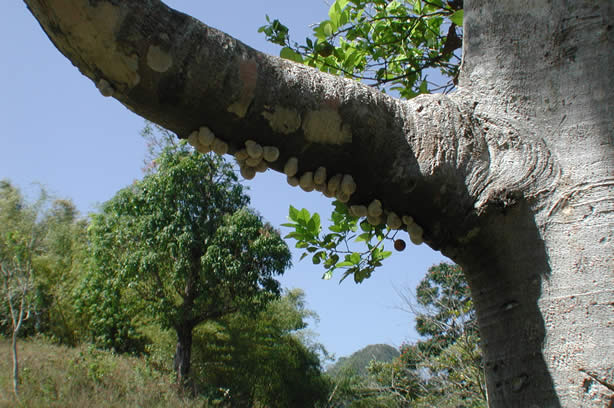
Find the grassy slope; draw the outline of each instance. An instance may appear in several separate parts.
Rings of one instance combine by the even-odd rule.
[[[148,367],[143,359],[116,355],[86,347],[72,348],[52,345],[40,340],[23,340],[18,343],[18,349],[21,375],[20,398],[17,402],[12,391],[12,361],[10,351],[10,342],[0,337],[0,403],[0,407],[60,407],[64,408],[111,407],[207,407],[206,401],[199,399],[184,399],[178,396],[176,387],[172,383],[172,378]]]

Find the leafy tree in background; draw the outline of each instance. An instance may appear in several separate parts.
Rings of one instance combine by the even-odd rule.
[[[285,293],[281,299],[271,302],[266,309],[254,316],[239,313],[227,316],[219,322],[199,327],[195,334],[194,369],[202,386],[216,387],[235,406],[300,407],[310,408],[325,401],[328,396],[330,384],[322,372],[321,361],[327,355],[322,346],[314,342],[306,331],[308,321],[318,317],[305,307],[304,292],[298,288]]]
[[[469,288],[460,266],[447,263],[441,263],[431,267],[416,289],[415,297],[407,294],[402,296],[411,313],[415,316],[416,330],[423,338],[414,344],[404,344],[401,348],[401,356],[390,364],[375,364],[370,368],[372,373],[386,392],[396,395],[403,401],[422,407],[455,407],[459,406],[472,407],[486,407],[485,383],[482,354],[479,344],[480,338]]]
[[[427,274],[420,282],[415,292],[415,302],[407,295],[402,295],[406,305],[415,316],[416,322],[416,332],[425,338],[419,342],[420,349],[429,355],[436,355],[465,335],[479,335],[469,286],[466,281],[460,266],[443,262],[429,268]]]
[[[486,401],[482,355],[479,345],[480,339],[468,286],[460,267],[452,264],[442,263],[431,267],[416,289],[415,295],[402,294],[402,298],[415,318],[416,329],[423,338],[412,344],[403,344],[400,348],[400,354],[390,361],[380,360],[362,361],[365,373],[361,375],[355,367],[350,367],[334,372],[335,386],[331,400],[334,406],[345,407],[387,406],[394,407],[486,407]]]
[[[480,335],[470,290],[462,270],[458,265],[442,263],[431,267],[416,289],[415,303],[406,298],[406,303],[416,316],[416,330],[424,339],[415,344],[419,356],[423,358],[419,367],[429,373],[426,391],[419,400],[423,406],[453,407],[461,405],[468,407],[486,407],[486,394],[482,351],[480,347]]]
[[[27,202],[20,190],[6,180],[0,180],[0,277],[2,281],[2,313],[3,325],[9,329],[12,341],[11,348],[13,363],[13,391],[18,397],[19,387],[19,366],[17,340],[24,323],[30,316],[32,305],[35,274],[35,260],[42,250],[42,242],[45,232],[45,226],[39,218],[48,199],[46,193],[42,189],[38,198],[32,203]]]
[[[220,158],[191,152],[183,145],[167,147],[156,160],[155,167],[145,178],[122,190],[103,206],[101,213],[93,216],[89,231],[94,262],[88,281],[83,290],[84,306],[95,319],[92,325],[95,336],[101,336],[112,347],[121,348],[123,340],[134,335],[134,325],[135,311],[141,310],[163,327],[174,330],[177,336],[174,366],[179,383],[188,384],[194,328],[201,323],[216,320],[235,312],[257,312],[279,295],[280,289],[275,276],[282,273],[290,265],[290,254],[286,245],[275,230],[246,206],[249,201],[230,166]]]
[[[46,227],[46,232],[42,243],[43,251],[36,261],[37,273],[35,281],[35,295],[33,299],[33,324],[28,327],[29,333],[45,334],[61,344],[76,345],[84,333],[84,322],[80,320],[74,306],[74,290],[78,287],[86,269],[88,257],[87,228],[87,220],[80,218],[75,205],[71,200],[63,199],[57,199],[52,201],[42,220]]]

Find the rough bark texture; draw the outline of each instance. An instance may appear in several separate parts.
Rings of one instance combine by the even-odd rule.
[[[527,163],[518,184],[506,187],[516,203],[508,210],[485,218],[485,227],[476,238],[476,246],[461,257],[473,282],[480,323],[484,335],[489,397],[494,406],[611,406],[614,402],[614,336],[613,323],[614,253],[612,249],[614,197],[614,83],[612,2],[579,1],[571,2],[497,2],[473,1],[467,6],[462,85],[481,95],[475,116],[487,115],[509,123],[505,128],[516,130],[529,147],[542,146],[548,150],[528,152],[517,160]],[[547,183],[535,190],[531,185],[534,171],[546,155],[551,157],[557,167]],[[514,134],[504,144],[498,143],[496,154],[515,145]],[[518,175],[518,171],[508,166],[506,173]]]
[[[248,139],[279,148],[281,155],[270,167],[279,171],[290,156],[299,157],[299,174],[324,166],[330,174],[352,174],[358,187],[349,204],[367,204],[377,197],[387,210],[413,217],[423,229],[425,241],[462,265],[472,286],[484,343],[489,404],[494,407],[603,407],[614,403],[613,257],[614,167],[614,81],[612,1],[519,0],[505,1],[466,0],[463,66],[459,90],[450,96],[424,96],[408,101],[395,100],[362,85],[256,52],[226,35],[155,1],[25,0],[53,43],[106,95],[112,95],[131,110],[185,137],[201,126],[207,126],[235,152]]]

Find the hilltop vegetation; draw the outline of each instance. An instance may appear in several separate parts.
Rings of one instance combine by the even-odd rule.
[[[347,357],[340,357],[337,362],[329,367],[326,372],[333,377],[348,371],[360,376],[367,376],[368,372],[368,367],[371,361],[376,361],[386,363],[391,361],[400,355],[399,350],[387,344],[376,344],[374,345],[369,345],[353,353]]]

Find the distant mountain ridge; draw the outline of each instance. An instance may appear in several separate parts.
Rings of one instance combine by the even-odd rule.
[[[372,345],[369,345],[355,352],[347,357],[341,357],[336,363],[332,365],[326,370],[328,374],[334,377],[340,373],[349,370],[360,376],[366,376],[369,363],[373,360],[384,362],[389,362],[400,355],[399,351],[395,348],[386,344],[376,344]]]

